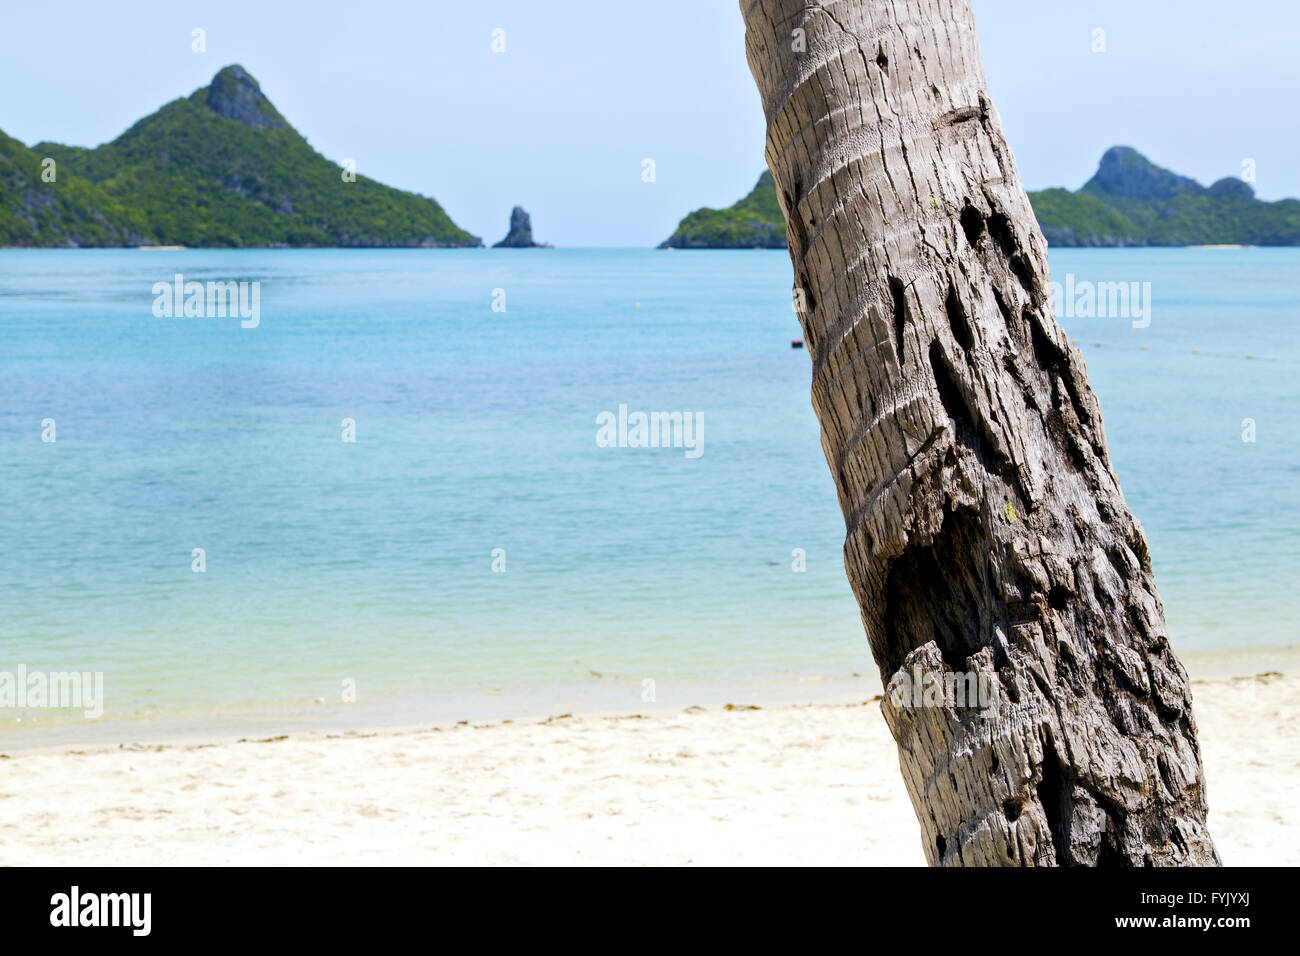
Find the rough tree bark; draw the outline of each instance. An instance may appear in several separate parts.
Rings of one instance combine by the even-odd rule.
[[[887,692],[883,705],[932,865],[1166,865],[1219,863],[1206,823],[1206,796],[1187,675],[1170,647],[1144,533],[1122,499],[1081,357],[1053,318],[1046,250],[985,84],[972,11],[967,0],[742,0],[748,58],[769,124],[766,155],[785,212],[800,315],[813,364],[812,396],[847,527],[844,561]],[[897,694],[904,678],[926,682],[975,671],[995,683],[996,714]]]

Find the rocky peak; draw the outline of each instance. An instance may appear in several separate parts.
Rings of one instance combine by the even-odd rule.
[[[206,100],[207,106],[219,115],[255,128],[285,128],[289,126],[262,92],[256,80],[239,65],[231,65],[224,68],[215,75],[208,89]]]
[[[532,233],[530,216],[521,206],[515,206],[511,212],[509,232],[506,237],[492,247],[495,248],[541,248],[545,245],[534,241]]]
[[[1115,197],[1166,200],[1183,193],[1199,194],[1205,189],[1193,179],[1176,174],[1153,163],[1135,149],[1123,146],[1115,146],[1106,151],[1094,176],[1083,188],[1084,192]]]

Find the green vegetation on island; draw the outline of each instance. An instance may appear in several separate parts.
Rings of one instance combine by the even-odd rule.
[[[691,213],[682,220],[673,235],[660,244],[659,248],[786,248],[786,226],[777,198],[774,182],[770,171],[764,171],[749,194],[727,209],[702,208]]]
[[[1096,174],[1079,192],[1056,188],[1028,193],[1035,215],[1050,246],[1073,246],[1300,245],[1300,199],[1265,202],[1256,198],[1252,186],[1238,178],[1224,178],[1208,187],[1158,166],[1130,147],[1113,147],[1104,154]],[[661,248],[785,248],[785,226],[770,173],[765,172],[752,192],[737,204],[723,210],[701,209],[688,215]]]
[[[436,200],[376,183],[321,156],[276,110],[247,72],[237,65],[221,69],[209,86],[168,104],[137,123],[113,141],[92,149],[42,142],[30,148],[0,132],[0,246],[54,247],[172,245],[195,247],[337,246],[356,247],[440,247],[481,245],[480,239],[457,227]]]
[[[1260,201],[1249,184],[1238,177],[1223,178],[1208,187],[1158,166],[1130,147],[1113,147],[1104,154],[1096,174],[1076,193],[1055,189],[1029,194],[1037,217],[1050,246],[1178,246],[1217,244],[1288,246],[1300,244],[1300,200]]]

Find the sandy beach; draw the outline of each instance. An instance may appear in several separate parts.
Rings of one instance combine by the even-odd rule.
[[[895,747],[875,701],[726,709],[722,707],[620,717],[554,717],[544,721],[458,724],[415,731],[302,736],[201,745],[124,745],[116,749],[23,751],[0,759],[0,865],[84,865],[367,864],[924,865],[916,822],[898,770]],[[1212,830],[1225,864],[1300,865],[1300,847],[1281,837],[1300,824],[1293,793],[1300,780],[1300,677],[1275,673],[1195,679],[1193,687],[1208,782]],[[1214,660],[1202,660],[1193,672],[1214,670]]]

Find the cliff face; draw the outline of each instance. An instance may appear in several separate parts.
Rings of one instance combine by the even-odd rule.
[[[216,75],[208,88],[206,103],[211,110],[217,114],[254,128],[288,128],[288,124],[263,94],[257,81],[239,65],[232,65],[223,69]]]
[[[1300,201],[1290,199],[1277,202],[1259,201],[1248,183],[1234,177],[1223,178],[1209,187],[1156,165],[1131,147],[1112,147],[1103,156],[1096,173],[1079,192],[1057,188],[1028,193],[1034,212],[1048,243],[1055,246],[1173,246],[1207,244],[1300,246]],[[764,173],[751,193],[735,205],[721,210],[703,208],[688,215],[660,248],[786,248],[786,228],[770,173]]]
[[[253,77],[237,64],[220,70],[209,85],[162,107],[115,139],[92,150],[42,142],[31,148],[0,134],[0,245],[49,247],[159,244],[201,247],[315,246],[400,247],[479,246],[481,240],[456,226],[437,201],[354,175],[317,153],[274,107]],[[48,160],[54,160],[54,180],[42,178]]]

